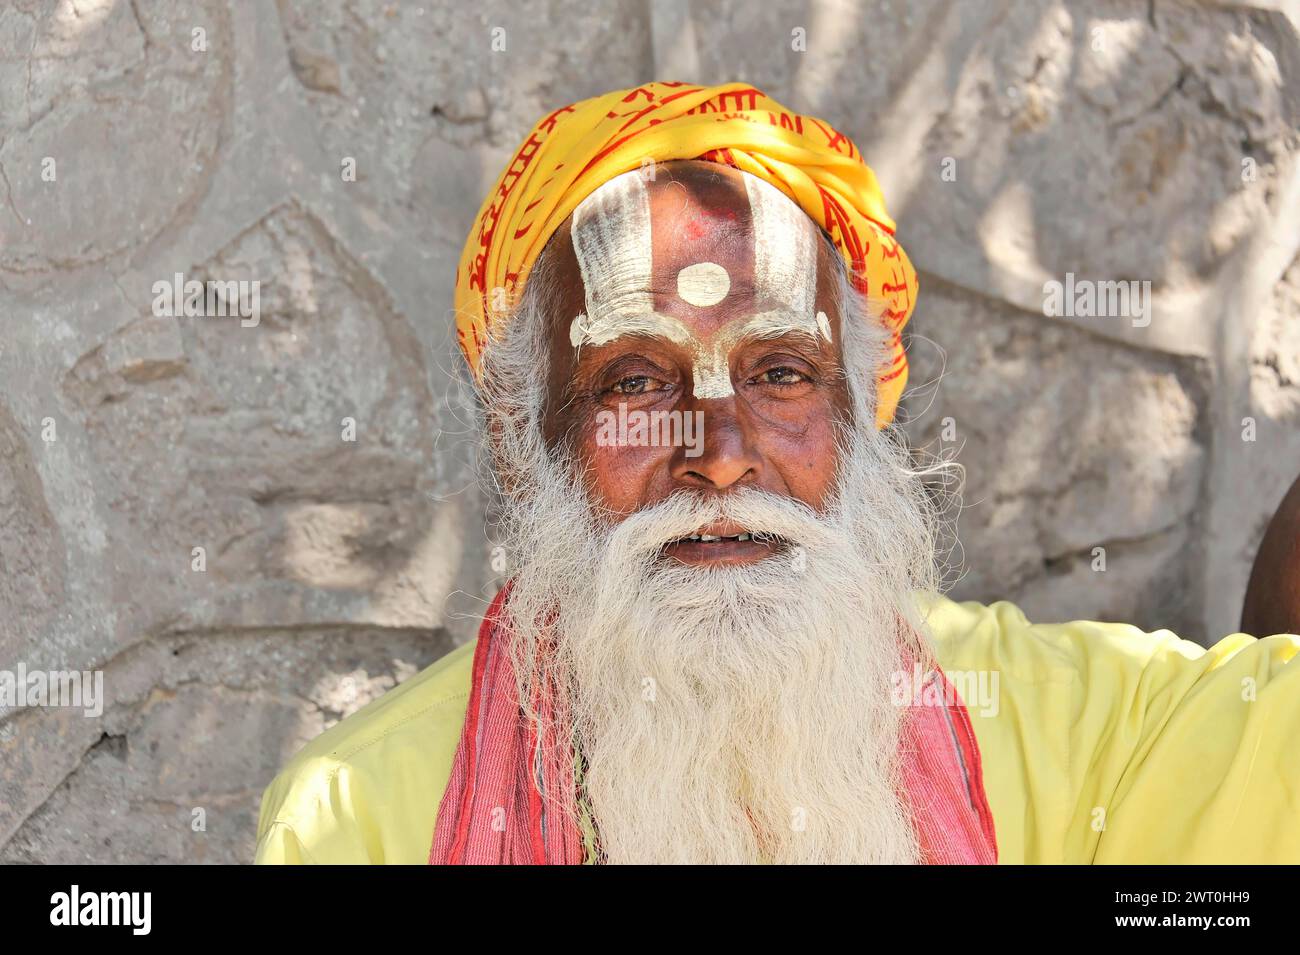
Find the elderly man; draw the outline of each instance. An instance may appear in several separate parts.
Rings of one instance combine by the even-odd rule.
[[[456,276],[458,337],[478,387],[514,575],[487,612],[479,637],[318,737],[281,772],[262,800],[258,862],[578,863],[583,862],[860,862],[892,863],[1300,861],[1300,769],[1291,734],[1300,724],[1300,639],[1230,636],[1212,649],[1118,624],[1031,625],[1013,605],[954,604],[937,594],[936,515],[925,481],[889,425],[907,374],[900,332],[912,311],[918,284],[871,173],[851,141],[821,120],[792,113],[751,87],[655,83],[558,109],[533,130],[487,199]]]

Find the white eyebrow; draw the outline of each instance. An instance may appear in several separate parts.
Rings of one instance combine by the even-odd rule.
[[[718,329],[705,339],[700,339],[678,319],[656,312],[638,312],[622,309],[591,322],[586,315],[578,315],[570,325],[570,342],[579,351],[583,344],[603,345],[629,335],[645,335],[664,338],[678,344],[689,346],[693,354],[694,396],[698,398],[723,398],[734,394],[730,376],[729,355],[736,345],[745,339],[769,339],[792,333],[806,335],[814,340],[819,336],[831,341],[829,321],[823,311],[814,317],[804,316],[782,309],[737,318]]]
[[[570,342],[576,349],[585,344],[599,346],[629,335],[645,335],[665,338],[678,344],[685,344],[695,339],[693,333],[678,319],[653,311],[643,311],[623,308],[594,320],[589,319],[586,314],[579,314],[570,325]]]

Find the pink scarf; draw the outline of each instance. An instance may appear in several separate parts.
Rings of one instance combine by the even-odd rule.
[[[583,843],[573,812],[576,797],[571,753],[551,740],[538,740],[522,716],[502,618],[507,586],[497,595],[482,622],[474,659],[471,693],[464,728],[438,815],[429,857],[429,864],[577,864],[584,861]],[[943,704],[910,706],[903,743],[903,781],[925,864],[995,864],[997,851],[993,821],[984,792],[979,750],[966,708],[937,666],[932,677]],[[545,725],[554,725],[550,702],[543,693],[537,701]]]

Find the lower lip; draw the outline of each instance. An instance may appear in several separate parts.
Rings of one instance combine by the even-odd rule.
[[[685,540],[672,543],[664,548],[663,555],[691,566],[724,566],[750,564],[771,556],[781,548],[780,542],[771,541],[751,541],[723,541],[710,542]]]

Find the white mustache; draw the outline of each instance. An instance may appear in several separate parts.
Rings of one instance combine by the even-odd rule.
[[[751,488],[742,488],[720,495],[703,495],[695,492],[679,491],[663,501],[630,515],[609,532],[608,540],[611,551],[629,559],[653,558],[668,544],[695,533],[709,524],[721,521],[737,524],[749,533],[768,538],[775,537],[795,546],[816,547],[836,538],[839,530],[828,520],[799,500]]]

